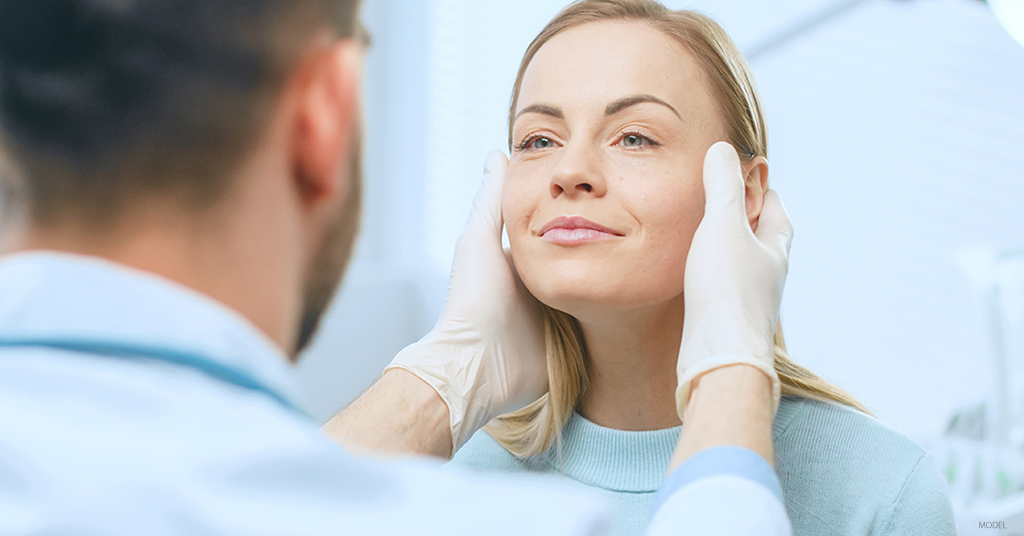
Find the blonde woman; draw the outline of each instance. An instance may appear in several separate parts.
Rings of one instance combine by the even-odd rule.
[[[529,291],[545,305],[549,393],[523,410],[502,416],[472,438],[453,459],[453,465],[489,470],[551,472],[606,492],[617,505],[616,521],[619,534],[642,534],[649,516],[652,495],[663,479],[681,424],[675,409],[676,367],[683,323],[683,271],[689,245],[703,214],[702,164],[707,149],[718,140],[730,142],[742,156],[748,223],[756,228],[768,182],[766,124],[751,72],[733,43],[716,23],[694,12],[671,11],[652,0],[587,0],[571,5],[554,18],[527,49],[514,87],[509,116],[510,159],[504,181],[502,208],[516,269]],[[918,445],[874,420],[863,406],[840,389],[788,359],[780,327],[775,336],[776,367],[785,395],[775,418],[776,465],[795,535],[956,534],[946,486],[930,457]]]

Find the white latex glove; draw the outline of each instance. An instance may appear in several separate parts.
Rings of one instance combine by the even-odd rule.
[[[414,374],[434,388],[447,405],[450,412],[453,454],[480,428],[499,415],[519,409],[536,400],[546,392],[548,378],[543,324],[540,305],[523,285],[501,243],[502,228],[501,197],[503,179],[508,162],[503,153],[493,150],[487,158],[481,186],[475,198],[469,219],[457,243],[445,306],[436,327],[419,341],[403,349],[385,369],[402,368]]]
[[[766,374],[772,381],[773,410],[778,408],[781,385],[774,366],[774,334],[779,316],[784,285],[788,270],[788,258],[793,231],[789,218],[776,192],[768,190],[755,232],[751,231],[745,208],[745,191],[740,162],[735,149],[728,143],[718,142],[706,152],[703,174],[706,201],[704,216],[695,234],[687,257],[684,280],[685,313],[682,341],[677,369],[678,384],[676,399],[679,416],[684,420],[692,383],[700,375],[716,368],[738,364],[754,366]]]

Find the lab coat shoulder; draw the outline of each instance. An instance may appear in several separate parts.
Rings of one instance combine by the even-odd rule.
[[[516,479],[478,479],[439,470],[439,464],[426,460],[376,461],[350,455],[319,434],[313,422],[261,394],[235,388],[180,367],[112,359],[79,360],[39,349],[5,353],[0,369],[0,463],[0,533],[9,535],[63,533],[123,535],[280,535],[533,534],[586,535],[603,533],[606,511],[599,501],[554,487]]]
[[[431,512],[435,507],[448,509],[462,527],[454,531],[460,534],[488,534],[603,535],[610,534],[610,508],[605,499],[592,492],[553,479],[540,477],[534,478],[522,475],[484,475],[450,470],[442,471],[443,477],[439,476],[435,465],[418,460],[399,464],[398,469],[405,473],[407,489],[422,494],[422,506]],[[442,495],[438,483],[452,491]]]

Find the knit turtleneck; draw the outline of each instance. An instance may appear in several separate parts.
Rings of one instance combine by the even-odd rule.
[[[547,469],[588,485],[616,492],[654,492],[664,480],[669,461],[676,446],[682,427],[648,431],[626,431],[603,427],[586,419],[577,413],[573,413],[562,432],[561,453],[556,446],[538,462],[545,465]],[[795,404],[782,403],[776,415],[773,435],[777,438],[803,406]]]
[[[603,427],[588,420],[574,412],[562,433],[561,453],[556,445],[545,457],[544,462],[554,471],[585,484],[613,491],[634,492],[648,492],[656,490],[664,480],[668,462],[679,438],[681,427],[650,431],[626,431]]]
[[[774,420],[775,463],[795,536],[952,536],[956,534],[947,487],[933,460],[919,446],[861,412],[835,404],[784,396]],[[644,533],[650,514],[654,493],[663,480],[682,427],[650,431],[625,431],[606,428],[574,414],[562,431],[561,451],[556,447],[543,456],[521,461],[484,432],[477,433],[456,455],[451,466],[478,470],[551,474],[576,482],[581,486],[609,498],[613,511],[613,535],[639,536]]]

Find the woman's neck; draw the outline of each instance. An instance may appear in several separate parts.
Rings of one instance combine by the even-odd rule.
[[[587,347],[587,370],[590,386],[578,408],[579,414],[591,421],[605,427],[623,430],[653,430],[670,428],[681,424],[676,412],[675,393],[677,384],[676,367],[683,323],[683,300],[680,296],[665,303],[612,317],[590,318],[580,321]]]

